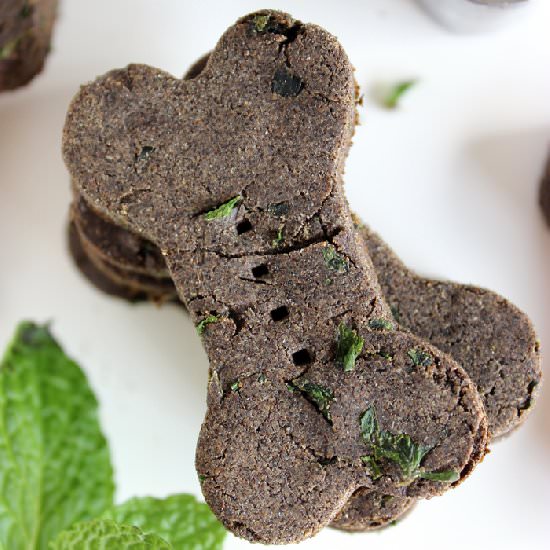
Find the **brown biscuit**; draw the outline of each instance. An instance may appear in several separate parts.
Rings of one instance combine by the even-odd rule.
[[[550,154],[549,154],[544,175],[543,175],[540,188],[539,201],[546,222],[550,227]],[[200,60],[193,66],[197,71],[200,66],[201,60]]]
[[[1,0],[0,5],[0,91],[14,89],[27,83],[38,73],[42,70],[47,55],[50,49],[50,41],[57,10],[57,0]]]
[[[438,494],[463,479],[484,454],[487,435],[485,414],[477,392],[464,371],[448,357],[410,334],[396,330],[382,297],[370,262],[359,245],[342,189],[341,175],[355,120],[355,85],[351,66],[337,41],[317,26],[301,24],[278,12],[262,12],[242,18],[223,35],[200,75],[186,82],[144,65],[111,72],[83,88],[71,104],[64,131],[63,154],[78,193],[105,218],[155,243],[161,250],[180,297],[201,330],[211,369],[207,415],[200,434],[196,462],[205,498],[216,515],[235,533],[254,541],[270,543],[296,542],[314,534],[336,516],[351,495],[362,486],[398,496],[425,497]]]

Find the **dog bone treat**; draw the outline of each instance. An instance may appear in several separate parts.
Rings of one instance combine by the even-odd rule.
[[[50,42],[57,9],[57,0],[1,0],[0,5],[0,91],[13,89],[28,83],[35,75],[41,71],[50,48]]]
[[[209,357],[211,374],[207,394],[208,409],[199,439],[196,461],[206,501],[230,531],[253,541],[269,543],[297,542],[317,532],[338,514],[350,496],[361,487],[400,497],[427,497],[439,494],[463,479],[483,456],[487,436],[484,410],[473,383],[454,361],[409,333],[398,331],[382,298],[371,263],[359,244],[342,190],[341,175],[355,120],[355,86],[351,64],[335,39],[316,25],[303,25],[278,12],[261,12],[242,18],[223,35],[200,75],[185,81],[144,65],[113,71],[82,88],[70,106],[64,131],[63,154],[77,192],[108,219],[159,246],[179,295],[197,325]],[[411,356],[419,352],[431,358],[418,363]]]
[[[546,166],[546,169],[541,182],[540,193],[539,198],[542,211],[547,224],[550,226],[550,154],[549,154]],[[202,60],[200,60],[193,66],[196,71],[199,66]]]

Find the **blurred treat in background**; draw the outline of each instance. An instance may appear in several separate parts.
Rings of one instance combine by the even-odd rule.
[[[37,74],[42,70],[46,58],[50,50],[51,36],[57,10],[58,0],[0,0],[0,91],[11,90],[26,84]]]
[[[550,228],[550,150],[549,153],[545,171],[542,178],[539,197],[542,210],[546,221]]]
[[[532,2],[528,0],[417,0],[436,20],[449,29],[457,32],[472,33],[495,29],[513,22],[520,16],[526,13]]]

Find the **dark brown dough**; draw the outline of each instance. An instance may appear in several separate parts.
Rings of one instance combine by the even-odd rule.
[[[262,12],[243,17],[223,35],[202,72],[192,80],[180,80],[153,68],[135,65],[110,73],[83,87],[70,106],[63,137],[64,157],[77,192],[108,220],[155,243],[161,250],[180,297],[196,323],[216,319],[204,327],[203,340],[211,364],[207,414],[199,439],[196,462],[205,498],[217,517],[234,533],[257,542],[284,543],[301,541],[331,522],[358,487],[373,488],[394,496],[423,497],[437,495],[464,478],[483,455],[487,438],[486,419],[479,396],[463,368],[411,334],[395,330],[390,312],[383,301],[371,263],[358,241],[343,193],[341,176],[355,121],[355,87],[352,68],[337,40],[317,26],[301,24],[278,12]],[[381,459],[381,477],[374,476],[361,457],[374,453],[373,444],[362,439],[360,420],[366,411],[375,410],[379,427],[399,440],[429,449],[415,475],[406,476],[396,461]],[[364,348],[349,373],[337,365],[335,354],[340,326],[351,328],[364,339]],[[331,391],[330,420],[306,398],[305,381]],[[453,470],[460,478],[452,484],[418,476]],[[431,360],[417,364],[410,358],[413,351],[428,355]]]
[[[50,49],[51,36],[57,10],[57,0],[1,0],[0,5],[0,91],[13,89],[26,84],[37,74],[41,71]]]

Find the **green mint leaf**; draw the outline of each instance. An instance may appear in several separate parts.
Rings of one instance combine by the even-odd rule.
[[[374,481],[382,476],[382,470],[380,466],[374,457],[369,455],[361,456],[361,459],[364,465],[368,468],[371,477]]]
[[[393,462],[399,466],[405,480],[410,480],[418,477],[420,465],[425,455],[429,452],[430,448],[414,443],[408,434],[393,434],[387,431],[381,430],[377,438],[374,448],[374,452],[375,456],[385,458]]]
[[[221,315],[208,315],[207,317],[202,320],[196,325],[196,329],[198,334],[201,335],[203,334],[207,326],[207,325],[218,322],[221,318]]]
[[[237,392],[241,389],[242,385],[240,381],[239,380],[235,380],[230,386],[231,391],[233,392]]]
[[[434,472],[421,472],[419,475],[421,478],[433,481],[446,482],[454,482],[459,480],[460,476],[458,472],[451,470],[444,470],[446,471]]]
[[[268,15],[254,15],[253,20],[254,30],[259,33],[263,32],[266,28],[269,22],[270,16]]]
[[[339,273],[345,273],[349,272],[349,265],[346,259],[341,255],[337,252],[334,246],[330,244],[323,248],[323,257],[328,268],[333,271]]]
[[[372,473],[381,474],[380,460],[385,459],[395,463],[401,470],[404,480],[411,481],[418,477],[424,477],[425,472],[420,468],[422,461],[431,448],[415,443],[409,435],[401,433],[396,434],[380,429],[377,418],[375,409],[372,404],[360,417],[360,428],[361,434],[366,443],[370,445],[372,454],[362,458],[363,462],[368,466]]]
[[[284,238],[283,232],[284,230],[284,225],[279,227],[276,238],[272,241],[272,246],[276,247],[280,245],[283,242]]]
[[[0,60],[4,60],[10,58],[15,51],[22,37],[18,37],[6,43],[2,46],[0,46]]]
[[[354,330],[348,327],[344,323],[340,323],[338,330],[339,331],[337,344],[336,357],[336,362],[339,367],[343,368],[344,372],[348,372],[354,369],[356,360],[363,348],[364,343],[364,339],[357,334]]]
[[[388,320],[380,318],[373,318],[375,319],[371,319],[368,323],[369,328],[373,330],[394,330],[394,326],[392,322]]]
[[[407,353],[410,358],[415,366],[420,366],[427,367],[433,365],[433,357],[428,353],[422,350],[414,348],[416,349],[410,349]]]
[[[19,13],[19,17],[23,19],[30,17],[33,14],[34,10],[34,6],[30,5],[27,1],[22,7]]]
[[[89,387],[85,376],[76,363],[69,359],[51,335],[47,327],[25,322],[20,325],[0,364],[0,547],[11,550],[44,549],[55,536],[75,522],[96,517],[112,504],[114,488],[108,445],[99,427],[96,399]]]
[[[210,510],[206,504],[198,501],[194,496],[187,494],[178,494],[162,499],[158,499],[150,497],[134,498],[114,508],[103,516],[118,523],[135,526],[145,533],[153,533],[163,538],[175,549],[221,550],[226,534],[226,530]]]
[[[400,312],[398,306],[392,305],[390,307],[392,315],[395,321],[398,322],[400,321]]]
[[[360,421],[361,430],[361,434],[364,439],[367,443],[370,443],[378,436],[379,430],[375,409],[372,404],[361,416]]]
[[[107,519],[97,520],[76,524],[68,530],[62,532],[49,546],[49,550],[172,550],[173,547],[157,535],[143,533],[139,528],[129,525],[122,525]]]
[[[211,210],[207,212],[204,216],[207,221],[210,221],[227,217],[231,214],[237,203],[242,200],[242,196],[236,196],[216,208]]]
[[[332,420],[330,412],[330,408],[331,402],[335,399],[332,390],[311,382],[304,378],[298,378],[292,381],[292,386],[305,394],[309,401],[313,403],[325,418],[328,422],[332,423]]]
[[[388,93],[384,100],[384,106],[389,109],[395,109],[398,105],[400,100],[404,94],[417,84],[416,80],[401,81],[394,85]]]

